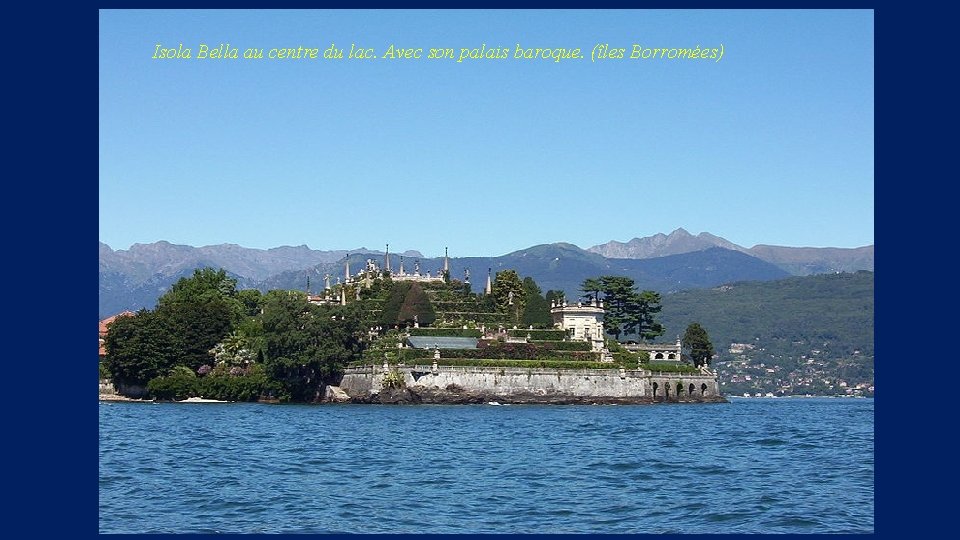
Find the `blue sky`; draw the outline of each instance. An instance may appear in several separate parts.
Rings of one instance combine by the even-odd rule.
[[[100,11],[99,32],[99,239],[115,249],[161,240],[198,246],[225,243],[259,248],[306,244],[315,249],[416,249],[435,257],[448,245],[453,256],[495,256],[541,243],[568,242],[584,247],[684,228],[693,233],[707,231],[748,247],[757,244],[852,247],[874,243],[874,24],[872,11],[536,11]],[[362,60],[152,60],[156,43],[169,47],[229,44],[240,49],[283,47],[373,47],[379,56],[391,44],[407,47],[510,47],[510,59],[500,61]],[[725,46],[721,62],[631,61],[590,62],[589,52],[598,42],[617,47],[710,47]],[[512,58],[518,42],[523,47],[582,47],[588,58],[556,62]]]

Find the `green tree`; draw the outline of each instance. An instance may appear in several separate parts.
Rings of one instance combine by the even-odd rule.
[[[404,282],[393,282],[383,303],[380,315],[380,322],[384,327],[391,328],[399,326],[398,320],[400,309],[403,303],[405,293],[408,288],[409,284]]]
[[[581,290],[584,294],[580,297],[584,300],[588,302],[592,300],[599,300],[599,293],[605,289],[602,282],[602,278],[586,278],[581,285]]]
[[[436,315],[434,310],[428,297],[418,283],[411,283],[408,289],[404,295],[403,300],[398,313],[397,322],[403,324],[412,325],[416,322],[422,325],[427,326],[431,325],[436,319]]]
[[[236,280],[229,277],[223,269],[215,270],[208,267],[196,269],[191,277],[179,279],[167,292],[158,299],[157,309],[172,308],[185,304],[199,304],[217,302],[223,303],[230,311],[234,321],[239,320],[244,314],[245,308],[238,295],[236,288]],[[254,293],[245,293],[245,298],[255,297]]]
[[[635,289],[634,280],[628,277],[616,276],[602,276],[597,279],[602,293],[605,311],[604,324],[607,332],[615,337],[619,341],[621,335],[631,333],[631,329],[637,326],[637,321],[640,316],[640,307],[638,294]]]
[[[111,324],[105,339],[106,356],[103,364],[112,375],[114,382],[120,384],[146,385],[153,378],[165,374],[175,365],[178,351],[178,344],[169,321],[151,311],[141,310],[135,316],[119,317]]]
[[[264,311],[262,317],[265,342],[263,356],[264,370],[268,377],[279,384],[279,397],[284,400],[312,401],[317,398],[321,384],[335,381],[342,373],[345,365],[352,360],[358,359],[363,347],[361,336],[367,322],[358,306],[318,306],[307,303],[304,293],[297,291],[270,291],[264,297]]]
[[[564,292],[560,290],[548,290],[545,295],[545,299],[548,305],[556,300],[557,302],[562,301],[565,296]]]
[[[619,342],[620,336],[635,334],[646,341],[663,334],[664,328],[656,319],[656,315],[662,310],[660,295],[653,291],[638,291],[633,279],[622,276],[601,276],[598,278],[588,279],[584,281],[581,287],[586,293],[583,298],[596,299],[601,293],[605,311],[604,323],[607,333],[613,335]]]
[[[639,293],[636,299],[639,305],[637,308],[637,315],[633,322],[636,325],[631,325],[628,329],[628,333],[637,333],[642,340],[651,340],[664,334],[664,328],[662,324],[656,320],[656,315],[662,311],[661,299],[660,294],[654,291],[644,290]]]
[[[524,308],[521,318],[521,324],[525,326],[532,325],[536,327],[549,327],[552,322],[552,317],[550,313],[550,302],[541,295],[541,290],[532,277],[525,277],[522,282],[524,293]]]
[[[175,335],[177,347],[175,362],[196,369],[212,361],[209,351],[222,341],[245,316],[245,308],[236,291],[236,280],[228,277],[223,269],[202,268],[195,271],[192,277],[179,279],[169,291],[159,298],[156,314],[167,322]]]
[[[260,291],[256,289],[245,289],[237,292],[237,299],[241,304],[243,314],[247,316],[258,316],[262,307],[262,295]]]
[[[164,400],[183,400],[198,394],[199,387],[196,373],[184,366],[176,366],[170,370],[168,374],[164,376],[155,377],[150,380],[147,386],[149,392],[154,398]]]
[[[419,284],[411,282],[394,282],[384,302],[379,320],[382,325],[389,327],[411,326],[414,322],[414,316],[419,324],[430,325],[436,320],[436,314],[427,296]]]
[[[519,315],[523,312],[525,305],[525,297],[523,283],[516,271],[512,270],[503,270],[496,273],[495,278],[492,284],[492,297],[497,311],[510,315],[510,320],[516,325],[519,321]]]
[[[682,339],[683,346],[689,350],[695,366],[709,365],[715,353],[714,347],[705,329],[697,322],[693,322],[687,327]]]

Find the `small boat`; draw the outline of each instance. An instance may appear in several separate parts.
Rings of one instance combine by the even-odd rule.
[[[491,401],[486,403],[488,405],[496,406],[500,406],[502,404],[500,403],[495,401]]]

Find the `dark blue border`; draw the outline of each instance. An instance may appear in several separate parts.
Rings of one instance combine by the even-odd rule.
[[[8,462],[7,494],[16,500],[6,513],[14,518],[6,530],[14,536],[85,537],[98,531],[95,463],[97,439],[92,427],[97,405],[92,393],[92,317],[86,316],[86,287],[79,287],[92,241],[85,232],[98,197],[93,187],[99,152],[96,134],[98,93],[96,41],[90,28],[98,22],[95,10],[82,6],[6,18],[8,29],[21,35],[6,36],[13,67],[8,70],[7,86],[20,86],[22,101],[7,101],[16,123],[24,128],[7,132],[27,139],[23,172],[7,176],[9,190],[24,190],[8,200],[8,273],[8,313],[15,322],[7,338],[16,343],[7,364],[21,364],[23,372],[8,375],[8,414],[12,424],[5,441],[15,457]],[[894,402],[897,372],[893,367],[898,349],[892,340],[912,334],[882,310],[904,309],[904,303],[893,304],[893,296],[909,274],[915,277],[916,261],[897,259],[883,250],[900,229],[918,230],[916,225],[893,219],[905,208],[922,208],[918,194],[923,184],[917,173],[938,174],[928,164],[907,163],[904,157],[927,136],[911,130],[908,142],[897,135],[915,126],[918,112],[931,104],[916,101],[918,92],[912,76],[925,74],[925,59],[948,63],[938,68],[953,71],[953,60],[915,54],[926,45],[933,14],[912,5],[906,8],[881,7],[875,2],[783,2],[705,1],[677,2],[600,2],[587,8],[813,8],[876,9],[875,221],[880,245],[877,282],[876,351],[883,359],[876,378],[879,386],[876,425],[876,535],[930,537],[951,514],[950,497],[936,502],[915,477],[930,452],[952,471],[953,461],[935,448],[945,430],[925,431],[924,417],[908,394]],[[383,1],[352,6],[286,0],[277,2],[252,1],[208,2],[104,1],[95,8],[390,8]],[[459,8],[554,8],[540,3],[473,2]],[[442,7],[440,2],[427,2],[417,7]],[[923,340],[925,336],[914,333],[910,340]]]

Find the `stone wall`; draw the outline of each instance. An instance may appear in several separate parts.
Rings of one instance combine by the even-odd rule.
[[[148,393],[146,386],[129,384],[115,383],[110,383],[110,387],[115,387],[114,393],[130,398],[141,399],[146,398]],[[103,393],[104,386],[101,384],[101,393]]]
[[[641,403],[659,401],[726,401],[718,394],[716,378],[712,375],[698,374],[656,373],[645,370],[563,370],[551,369],[438,366],[436,370],[428,365],[390,368],[396,373],[392,387],[386,388],[384,384],[389,375],[379,366],[348,369],[339,386],[351,399],[358,401],[377,401],[380,394],[396,395],[400,389],[407,395],[400,401],[428,402],[572,402]],[[402,384],[396,384],[402,376]],[[679,383],[682,391],[676,391]]]
[[[99,395],[116,395],[116,390],[111,380],[109,379],[99,379]]]

